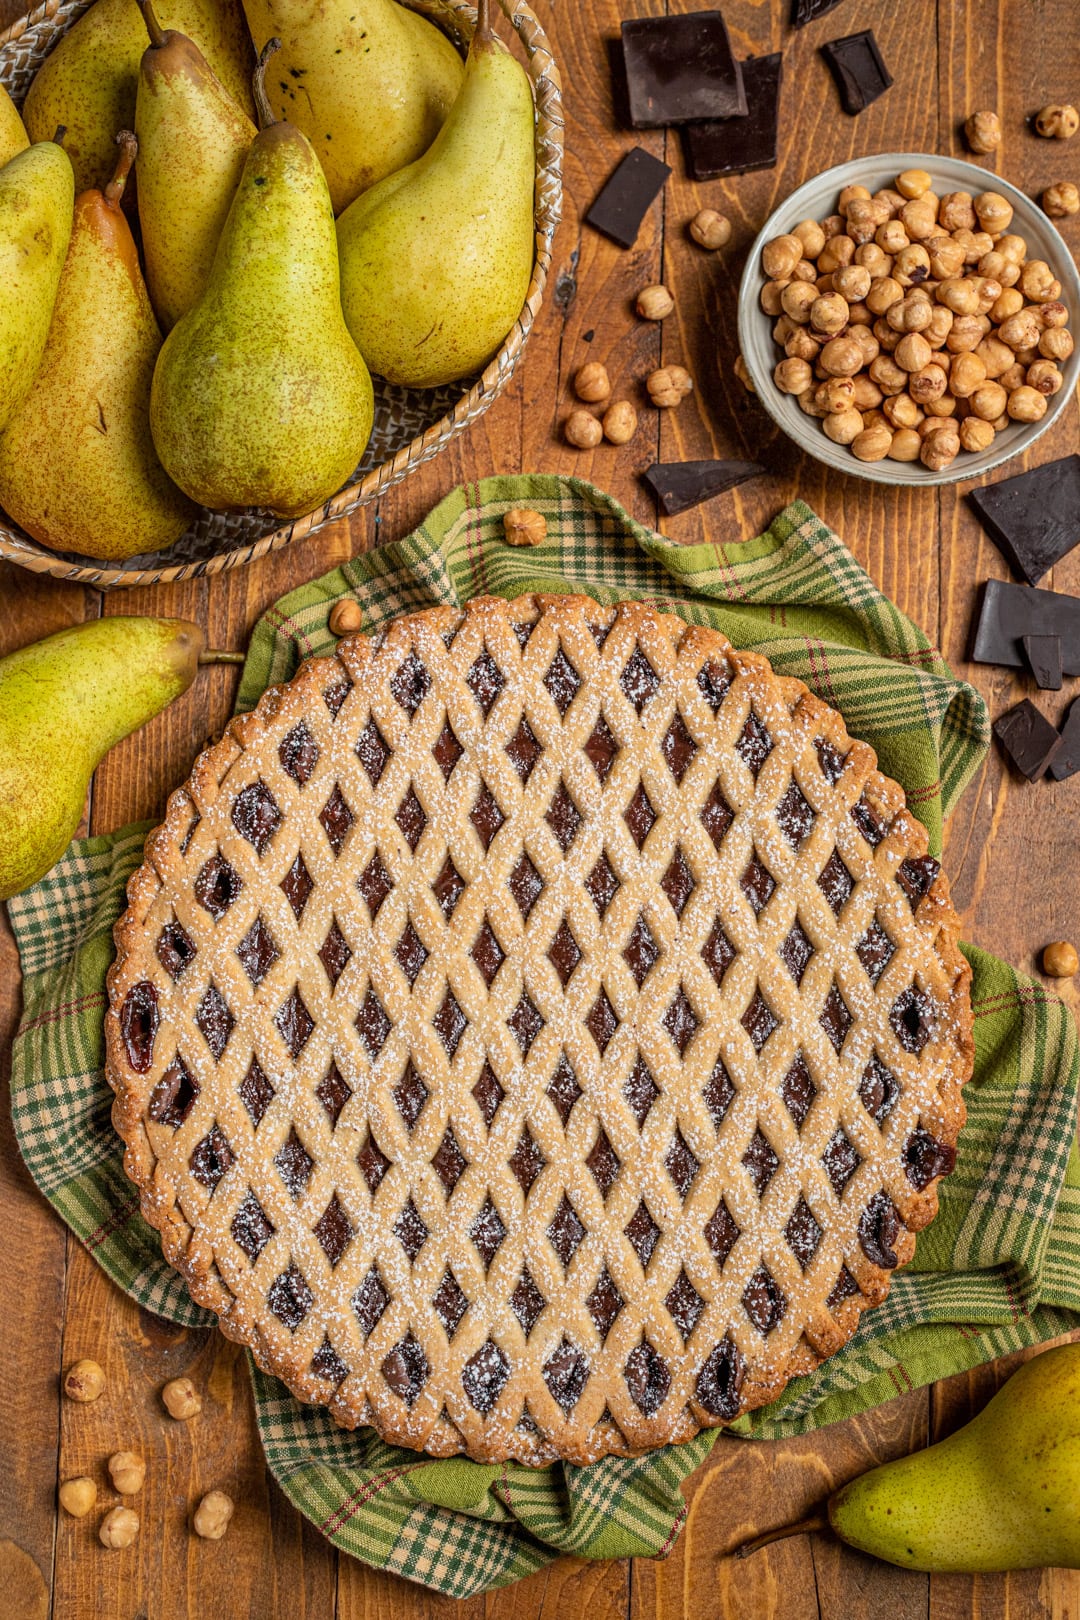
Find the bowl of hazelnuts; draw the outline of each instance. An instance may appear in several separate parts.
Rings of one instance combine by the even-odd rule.
[[[767,413],[801,448],[836,470],[881,483],[937,485],[982,475],[1028,447],[1055,419],[1076,390],[1080,361],[1070,326],[1080,320],[1080,277],[1068,248],[1044,210],[1013,186],[976,165],[948,157],[921,154],[883,154],[839,165],[801,186],[772,214],[751,248],[740,289],[738,331],[745,368]]]

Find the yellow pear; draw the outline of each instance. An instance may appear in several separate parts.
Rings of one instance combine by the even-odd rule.
[[[139,0],[151,41],[141,60],[136,112],[138,202],[147,285],[159,319],[166,332],[199,299],[208,281],[218,240],[257,128],[219,82],[196,44],[180,32],[161,29],[150,0]]]
[[[273,35],[283,43],[266,88],[276,116],[290,120],[309,137],[326,173],[335,213],[340,213],[359,194],[385,176],[412,162],[430,145],[453,104],[462,80],[462,60],[449,40],[431,21],[393,0],[243,0],[255,47],[261,50]]]
[[[29,394],[43,356],[72,228],[74,186],[70,162],[58,142],[39,143],[14,156],[0,171],[0,329],[0,431]]]
[[[93,189],[76,198],[72,233],[41,366],[32,389],[0,435],[0,505],[42,545],[110,560],[169,547],[185,531],[195,515],[193,506],[169,480],[154,450],[149,423],[150,388],[161,337],[140,271],[136,248],[119,202],[137,149],[134,134],[121,132],[122,155],[105,193]]]
[[[37,73],[24,102],[23,118],[32,140],[46,140],[60,123],[68,129],[67,149],[75,171],[77,191],[104,187],[113,169],[115,132],[134,127],[139,66],[146,44],[146,28],[135,0],[98,0],[60,40]],[[229,94],[244,111],[253,111],[249,82],[253,59],[239,0],[161,0],[161,26],[175,28],[194,40]]]
[[[5,88],[0,84],[0,168],[30,144],[29,137],[18,112]]]

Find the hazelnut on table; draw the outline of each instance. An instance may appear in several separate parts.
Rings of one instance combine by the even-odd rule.
[[[521,508],[514,508],[503,514],[504,537],[507,543],[513,546],[528,547],[541,544],[546,537],[547,525],[543,515],[531,509]]]
[[[693,389],[693,381],[684,367],[672,365],[654,371],[648,378],[646,386],[652,403],[659,408],[668,409],[677,407],[681,402]]]
[[[1080,968],[1080,961],[1076,948],[1068,941],[1057,941],[1047,945],[1042,954],[1043,970],[1047,975],[1061,978],[1074,976]]]
[[[92,1478],[80,1476],[65,1481],[60,1485],[58,1495],[60,1505],[71,1517],[82,1518],[94,1507],[97,1497],[97,1487]]]
[[[1042,194],[1041,203],[1044,211],[1050,218],[1063,218],[1077,213],[1080,209],[1080,191],[1073,182],[1058,182],[1047,187]]]
[[[653,284],[641,290],[636,301],[636,311],[641,318],[656,321],[662,320],[672,313],[675,307],[674,300],[668,289],[663,284]]]
[[[999,146],[1002,136],[1000,119],[997,113],[992,111],[981,111],[970,114],[964,125],[965,137],[970,150],[974,153],[984,155],[993,151]]]
[[[63,1389],[66,1396],[77,1403],[88,1404],[98,1399],[105,1388],[105,1375],[100,1365],[92,1359],[82,1359],[75,1362],[68,1370],[64,1378]]]
[[[743,355],[739,353],[736,357],[733,370],[736,376],[748,392],[756,393],[756,389]]]
[[[202,1409],[202,1400],[190,1377],[179,1377],[166,1383],[161,1391],[162,1399],[166,1409],[173,1418],[179,1421],[185,1421],[199,1414]]]
[[[116,1507],[109,1512],[102,1521],[99,1530],[99,1538],[104,1547],[115,1550],[126,1548],[133,1544],[138,1535],[140,1524],[139,1518],[133,1510],[127,1507]]]
[[[130,1451],[120,1451],[109,1457],[107,1466],[113,1487],[120,1495],[137,1494],[141,1489],[145,1480],[146,1466],[142,1458]]]
[[[204,1539],[219,1540],[224,1537],[234,1512],[234,1503],[228,1495],[218,1490],[212,1490],[202,1498],[195,1511],[193,1518],[193,1527],[197,1535]]]
[[[588,362],[577,371],[574,381],[574,389],[578,398],[587,403],[602,403],[610,399],[611,387],[608,372],[601,362]]]
[[[564,427],[565,438],[574,448],[591,449],[600,445],[603,435],[602,428],[598,419],[585,409],[574,409],[567,418]]]
[[[732,234],[731,222],[723,215],[712,209],[701,209],[690,222],[689,230],[692,238],[699,245],[712,252],[728,244]]]
[[[335,603],[329,614],[328,627],[333,635],[341,637],[359,632],[363,628],[362,612],[358,603],[346,598]]]
[[[633,437],[638,425],[637,413],[629,401],[621,400],[612,403],[606,411],[602,419],[602,432],[610,443],[617,445],[625,444]]]
[[[1063,140],[1072,138],[1080,127],[1080,115],[1075,106],[1068,104],[1051,104],[1042,108],[1035,117],[1034,124],[1036,133],[1042,137]]]

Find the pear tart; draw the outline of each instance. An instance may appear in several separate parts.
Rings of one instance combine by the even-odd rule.
[[[338,1422],[438,1456],[584,1463],[682,1440],[766,1402],[845,1343],[937,1210],[936,1180],[952,1169],[973,1053],[969,979],[947,883],[899,789],[826,704],[716,633],[635,603],[608,608],[581,597],[528,597],[418,612],[307,664],[203,754],[148,844],[117,928],[106,1031],[115,1120],[144,1212],[196,1299],[301,1399],[326,1405]]]

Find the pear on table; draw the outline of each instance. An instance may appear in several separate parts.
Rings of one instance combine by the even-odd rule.
[[[32,140],[45,140],[60,123],[68,128],[68,149],[76,175],[76,191],[105,187],[113,169],[115,132],[134,127],[140,61],[146,45],[146,29],[135,0],[97,0],[62,37],[34,77],[25,101],[23,118]],[[254,59],[239,0],[161,0],[160,16],[163,26],[177,28],[195,41],[227,91],[245,112],[253,111],[249,82]]]
[[[461,92],[439,134],[423,156],[362,194],[338,221],[343,306],[348,327],[371,370],[393,383],[432,388],[477,372],[492,358],[520,315],[530,284],[534,253],[535,130],[531,87],[524,69],[499,43],[490,25],[488,0],[480,0],[477,26],[469,52]]]
[[[334,221],[327,183],[310,142],[294,124],[274,121],[262,83],[275,42],[270,42],[255,78],[262,128],[250,148],[203,294],[167,337],[155,370],[151,400],[152,435],[166,470],[193,499],[216,510],[263,508],[288,518],[315,510],[344,484],[357,467],[370,435],[373,417],[372,380],[343,320]]]
[[[255,47],[261,50],[272,36],[280,39],[283,47],[266,84],[270,104],[279,118],[290,120],[310,138],[326,172],[335,213],[341,212],[360,192],[419,157],[432,142],[456,98],[462,79],[462,61],[452,44],[431,21],[392,0],[243,0]]]
[[[240,655],[207,651],[200,627],[181,620],[118,616],[92,620],[62,631],[0,659],[0,899],[8,899],[42,877],[61,856],[78,828],[92,771],[115,743],[147,722],[189,687],[203,663],[240,661]]]
[[[29,137],[21,118],[6,89],[0,84],[0,167],[4,166],[12,158],[29,146]]]
[[[76,198],[70,245],[58,285],[51,324],[35,383],[0,435],[0,504],[30,535],[45,546],[106,559],[121,559],[170,547],[195,517],[194,508],[163,471],[151,440],[149,420],[150,387],[162,340],[140,271],[135,245],[120,204],[137,145],[133,133],[121,132],[121,157],[106,191],[91,190]]]
[[[151,41],[141,61],[134,128],[138,140],[137,193],[147,285],[158,318],[167,332],[205,291],[219,238],[256,128],[216,76],[197,45],[183,33],[161,29],[151,0],[139,0]]]
[[[74,181],[70,162],[58,142],[48,141],[25,148],[0,169],[0,282],[4,295],[0,303],[0,431],[9,422],[31,390],[43,356],[72,228]]]

